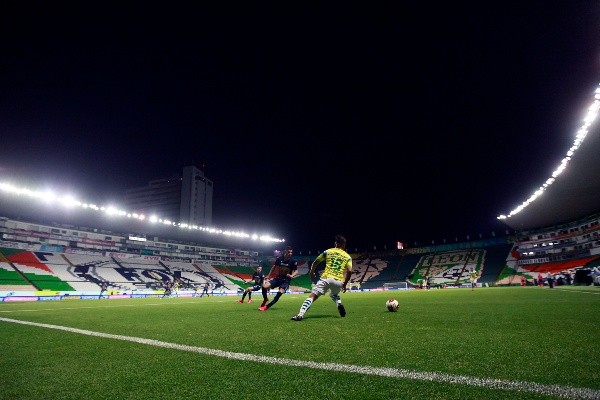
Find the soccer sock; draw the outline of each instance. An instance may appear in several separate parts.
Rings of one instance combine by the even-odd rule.
[[[341,303],[341,299],[339,295],[330,295],[330,297],[334,302],[338,304]]]
[[[266,302],[268,300],[267,293],[267,289],[263,287],[262,289],[262,293],[264,302]]]
[[[242,296],[242,301],[245,299],[246,295],[247,292],[244,292]]]
[[[249,300],[251,300],[252,296],[252,292],[248,292],[247,291]]]
[[[302,304],[300,310],[298,314],[300,316],[304,316],[305,312],[310,308],[313,302],[312,298],[308,297]]]
[[[281,292],[277,292],[277,293],[274,298],[267,306],[267,307],[271,307],[273,305],[278,301],[282,294]]]

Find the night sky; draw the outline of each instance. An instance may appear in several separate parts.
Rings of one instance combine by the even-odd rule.
[[[0,180],[17,179],[26,187],[50,186],[74,192],[84,201],[119,203],[127,188],[147,185],[149,180],[172,177],[188,165],[198,165],[214,183],[213,224],[219,227],[271,233],[299,250],[331,248],[335,233],[347,235],[349,248],[391,248],[397,240],[413,245],[498,234],[509,228],[495,218],[513,209],[548,178],[571,145],[599,80],[600,4],[592,1],[418,2],[218,2],[218,6],[191,6],[181,2],[86,2],[79,4],[56,2],[2,2],[0,8]]]

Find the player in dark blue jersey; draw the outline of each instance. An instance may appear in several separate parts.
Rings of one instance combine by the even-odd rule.
[[[297,267],[297,261],[292,258],[293,250],[291,246],[286,246],[283,256],[278,257],[275,261],[268,276],[272,276],[274,270],[278,273],[273,277],[265,280],[262,287],[263,302],[258,310],[265,311],[275,304],[286,291],[289,287],[292,279],[297,276],[298,272]],[[271,302],[267,304],[268,300],[268,290],[272,288],[279,288],[279,290]]]
[[[237,300],[237,302],[243,303],[247,294],[248,296],[248,303],[252,303],[252,292],[255,291],[261,290],[264,280],[264,275],[262,272],[262,267],[258,266],[252,277],[253,285],[246,288],[242,296],[242,298]]]
[[[210,296],[208,292],[208,291],[210,287],[210,283],[207,281],[206,281],[203,286],[202,292],[201,293],[199,297],[203,297],[203,295],[206,295],[207,297],[211,297]]]
[[[173,282],[172,282],[169,280],[163,283],[164,290],[163,294],[164,295],[160,298],[169,297],[172,295]]]

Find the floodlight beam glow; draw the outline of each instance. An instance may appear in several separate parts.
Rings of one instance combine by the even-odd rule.
[[[0,182],[0,191],[20,196],[21,195],[30,197],[50,203],[57,203],[62,206],[71,208],[78,207],[87,210],[102,212],[111,217],[115,216],[146,221],[149,223],[159,223],[188,230],[193,230],[205,232],[212,234],[219,234],[224,236],[233,237],[271,242],[283,242],[286,240],[271,237],[270,235],[250,235],[244,232],[225,230],[213,227],[206,227],[193,225],[183,222],[176,222],[165,219],[161,219],[157,216],[153,215],[148,217],[143,214],[121,210],[112,205],[104,206],[98,206],[92,203],[84,203],[69,195],[60,197],[49,191],[36,191],[25,188],[20,188],[8,182]]]
[[[588,109],[588,112],[583,120],[584,124],[577,132],[574,142],[570,149],[567,151],[566,155],[561,161],[556,170],[552,172],[552,177],[547,179],[543,185],[535,191],[533,195],[506,215],[503,214],[498,216],[497,219],[504,220],[513,216],[520,212],[544,193],[545,190],[556,181],[556,177],[560,175],[564,171],[575,152],[580,146],[583,141],[588,134],[589,128],[596,118],[600,109],[600,86],[596,88],[594,96],[594,101]]]

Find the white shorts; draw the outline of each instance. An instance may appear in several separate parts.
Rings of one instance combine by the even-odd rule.
[[[343,282],[337,280],[333,278],[321,278],[313,288],[311,292],[318,297],[325,294],[330,290],[331,292],[331,296],[335,296],[338,295],[342,288]]]

